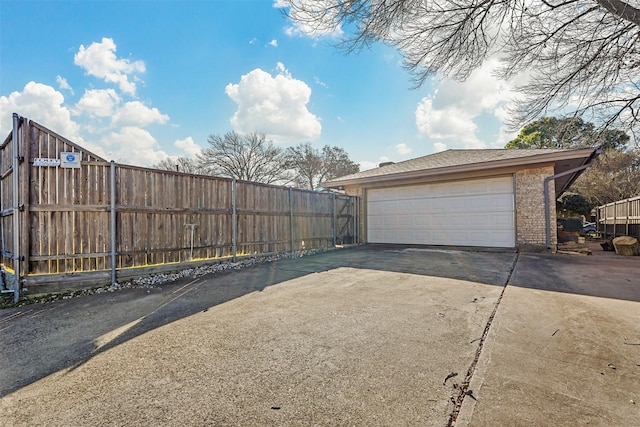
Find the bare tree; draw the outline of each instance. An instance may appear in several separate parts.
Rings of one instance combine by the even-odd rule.
[[[310,189],[314,189],[319,185],[326,180],[358,172],[360,166],[351,160],[345,150],[339,147],[326,145],[320,150],[316,149],[309,143],[304,143],[294,147],[289,147],[286,151],[288,167],[296,172],[295,182],[301,187]]]
[[[152,167],[157,169],[174,171],[193,174],[203,174],[204,172],[201,168],[199,163],[197,159],[193,158],[181,157],[175,158],[177,159],[167,158],[157,163],[152,166]]]
[[[323,163],[319,152],[309,143],[304,143],[294,147],[290,147],[286,149],[288,167],[297,172],[295,182],[300,188],[315,189],[318,182],[318,177],[323,176]]]
[[[285,184],[291,181],[292,175],[287,169],[283,149],[274,146],[271,141],[267,141],[264,134],[252,133],[245,135],[241,135],[235,132],[228,132],[222,136],[218,135],[210,135],[208,139],[209,148],[204,149],[198,156],[200,166],[207,174],[269,184]]]
[[[399,49],[418,86],[434,73],[463,81],[489,57],[497,57],[503,64],[498,74],[506,80],[523,71],[529,75],[528,82],[518,88],[521,94],[512,113],[512,128],[516,129],[552,110],[575,116],[583,116],[603,127],[612,125],[632,133],[640,131],[640,15],[638,0],[322,0],[287,0],[286,15],[310,34],[328,33],[339,29],[345,31],[340,45],[351,52],[381,41]]]
[[[587,169],[570,188],[588,199],[592,206],[598,206],[612,202],[640,195],[640,150],[628,150],[612,149],[606,151],[595,160],[595,165]]]

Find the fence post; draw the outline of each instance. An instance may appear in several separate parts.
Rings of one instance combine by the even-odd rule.
[[[237,204],[236,206],[237,200],[237,182],[234,178],[232,181],[232,261],[235,262],[237,257]]]
[[[110,235],[111,257],[111,286],[115,285],[116,281],[116,270],[117,258],[116,247],[117,241],[116,236],[117,234],[116,223],[116,164],[113,160],[110,163]]]
[[[360,206],[359,204],[360,200],[358,196],[353,196],[352,202],[353,212],[353,244],[359,244],[360,234],[359,236],[360,231],[359,227],[360,221]]]
[[[335,248],[337,242],[336,239],[336,234],[337,230],[336,225],[336,197],[335,193],[332,193],[332,213],[333,211],[332,218],[332,227],[333,241],[333,245]]]
[[[293,188],[289,186],[289,194],[290,216],[290,229],[291,253],[293,254],[295,251],[294,228],[294,214],[293,207],[294,209],[293,198]]]
[[[35,129],[31,127],[31,122],[27,119],[23,119],[22,128],[22,132],[23,138],[21,139],[22,153],[20,157],[21,171],[19,181],[21,184],[20,198],[21,202],[20,206],[21,218],[20,224],[21,228],[21,242],[20,247],[22,253],[20,257],[22,272],[26,279],[29,274],[29,267],[31,247],[30,237],[31,233],[30,203],[32,190],[31,179],[31,165],[29,161],[31,154],[31,144],[36,139],[33,133]],[[21,290],[23,284],[21,282]]]
[[[12,199],[13,233],[14,231],[13,242],[13,264],[15,277],[14,284],[14,303],[19,302],[21,290],[21,285],[20,244],[21,240],[20,231],[21,231],[20,222],[19,179],[19,166],[20,162],[19,147],[19,130],[21,122],[20,118],[17,113],[13,113],[12,148],[12,191],[13,189]]]
[[[629,221],[630,217],[631,203],[629,199],[628,198],[625,202],[626,212],[626,218],[625,231],[625,235],[629,236]]]
[[[616,201],[615,203],[614,201],[612,213],[613,211],[613,220],[612,237],[614,238],[620,235],[618,231],[618,207]]]

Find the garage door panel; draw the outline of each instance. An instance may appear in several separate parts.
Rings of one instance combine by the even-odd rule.
[[[425,215],[436,213],[450,212],[459,210],[467,212],[472,211],[502,210],[513,211],[513,195],[501,194],[500,195],[472,196],[445,198],[434,200],[400,200],[370,203],[368,210],[369,215],[411,215],[415,212],[419,212]]]
[[[388,189],[370,190],[367,195],[368,203],[368,241],[374,243],[393,243],[478,246],[513,247],[515,243],[514,208],[513,184],[511,176],[495,178],[423,185]]]

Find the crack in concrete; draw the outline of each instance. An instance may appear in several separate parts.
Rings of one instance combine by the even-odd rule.
[[[459,392],[451,396],[451,400],[454,406],[446,427],[451,427],[455,426],[459,413],[465,398],[468,396],[473,399],[477,400],[473,394],[473,390],[469,390],[469,386],[482,351],[485,341],[506,289],[509,284],[517,263],[519,256],[519,252],[517,252],[502,291],[499,296],[494,308],[488,320],[477,348],[475,356],[461,385],[455,384],[453,388]]]

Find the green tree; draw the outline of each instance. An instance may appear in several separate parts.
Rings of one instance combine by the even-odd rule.
[[[258,182],[269,184],[286,184],[290,182],[293,176],[287,168],[285,154],[282,148],[274,146],[271,141],[267,141],[264,134],[254,133],[242,135],[232,131],[222,135],[209,135],[208,140],[209,147],[202,150],[198,157],[201,170],[210,175],[221,176],[247,181]]]
[[[284,12],[302,31],[312,35],[332,34],[340,37],[338,44],[349,52],[365,48],[379,41],[397,48],[403,56],[405,65],[419,86],[434,74],[459,80],[466,79],[489,58],[497,58],[501,64],[497,74],[505,80],[525,72],[528,77],[518,88],[517,106],[511,111],[512,127],[518,128],[550,111],[566,111],[571,117],[587,116],[597,118],[598,126],[640,131],[640,94],[637,83],[640,79],[640,57],[638,46],[640,35],[640,12],[637,0],[577,0],[557,1],[537,0],[467,1],[445,0],[392,0],[382,1],[360,0],[279,0]]]
[[[589,217],[592,207],[587,198],[579,194],[566,192],[557,200],[556,205],[558,211],[565,217],[569,217],[582,215],[586,217]]]
[[[506,144],[505,148],[517,148],[521,149],[536,148],[574,148],[597,147],[607,150],[625,148],[630,138],[625,132],[614,129],[597,130],[593,123],[584,121],[580,118],[565,118],[545,117],[530,123],[523,127],[518,136]]]
[[[585,198],[591,207],[599,206],[610,202],[640,195],[640,150],[628,146],[630,139],[625,132],[615,129],[597,130],[593,124],[576,118],[568,119],[544,118],[535,121],[524,127],[515,139],[506,144],[505,148],[572,148],[601,147],[603,151],[589,168],[585,170],[571,187],[572,191]]]
[[[294,171],[296,176],[295,180],[296,184],[303,188],[314,189],[318,187],[324,181],[357,172],[359,171],[359,165],[353,162],[349,157],[345,150],[339,147],[326,145],[320,150],[314,148],[310,142],[302,143],[294,147],[289,147],[286,151],[287,163],[287,167]]]

